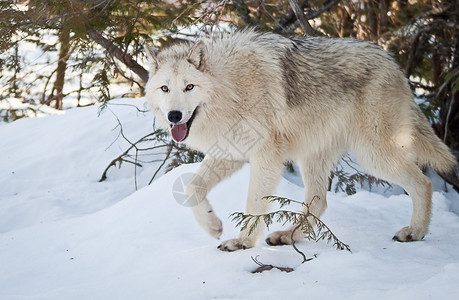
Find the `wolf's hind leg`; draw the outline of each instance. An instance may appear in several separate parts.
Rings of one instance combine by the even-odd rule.
[[[238,161],[218,160],[208,157],[206,157],[203,161],[199,169],[190,181],[185,188],[185,194],[187,199],[193,199],[194,196],[192,210],[195,218],[200,225],[212,236],[216,238],[220,237],[222,233],[222,223],[213,210],[206,196],[208,191],[211,189],[222,180],[232,174],[243,166],[243,162]]]
[[[375,175],[383,179],[401,186],[408,194],[412,200],[412,216],[410,225],[403,228],[395,233],[394,240],[402,242],[416,241],[420,240],[427,234],[430,221],[431,211],[431,199],[433,190],[430,179],[422,173],[420,169],[412,159],[409,152],[405,151],[403,147],[399,147],[390,144],[379,148],[367,148],[366,153],[358,153],[358,160],[362,165]]]
[[[394,183],[401,185],[412,199],[413,208],[410,225],[401,229],[394,235],[393,239],[397,241],[404,242],[417,241],[423,239],[428,232],[428,228],[430,223],[431,209],[431,199],[433,190],[431,182],[429,178],[423,174],[421,170],[413,163],[413,164],[404,170],[393,179]]]
[[[326,209],[327,206],[326,195],[329,173],[333,166],[335,160],[324,158],[326,157],[321,155],[314,157],[310,157],[306,160],[299,162],[300,170],[302,175],[305,188],[305,195],[304,204],[309,205],[309,212],[315,216],[320,217]],[[267,237],[266,243],[273,246],[292,244],[292,242],[302,240],[306,234],[299,229],[294,230],[298,225],[293,225],[287,230],[274,232]],[[309,217],[308,220],[313,227],[316,223]],[[306,212],[307,207],[303,207],[303,211]]]

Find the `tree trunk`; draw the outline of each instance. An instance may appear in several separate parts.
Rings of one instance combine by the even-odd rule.
[[[369,30],[368,29],[367,38],[373,40],[374,40],[377,35],[377,17],[378,17],[374,6],[372,1],[370,1],[365,3],[365,4],[367,8],[367,14],[366,12],[367,18],[367,22]]]
[[[388,26],[388,18],[387,14],[389,9],[390,1],[386,0],[380,0],[379,3],[379,19],[378,34],[378,38],[382,36],[383,34],[387,32]]]
[[[59,39],[60,45],[58,65],[56,71],[56,78],[53,87],[52,91],[46,103],[49,105],[55,100],[55,108],[62,111],[63,97],[63,91],[65,79],[65,73],[67,65],[68,60],[70,55],[70,32],[68,29],[64,29],[60,32]]]

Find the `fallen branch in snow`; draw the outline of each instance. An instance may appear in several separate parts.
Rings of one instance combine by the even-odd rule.
[[[338,250],[345,250],[352,252],[349,246],[341,241],[331,230],[327,225],[316,216],[310,212],[309,208],[311,203],[317,198],[315,197],[308,204],[286,198],[275,196],[269,196],[264,198],[272,202],[276,201],[280,203],[280,208],[293,203],[299,204],[307,208],[302,212],[296,212],[284,210],[280,210],[265,214],[259,215],[253,215],[236,212],[231,215],[233,221],[237,221],[236,227],[241,227],[241,230],[248,230],[250,236],[262,220],[268,228],[275,221],[284,225],[289,222],[296,226],[291,234],[292,242],[292,246],[296,252],[300,254],[303,259],[302,264],[314,258],[307,258],[305,254],[296,247],[293,237],[296,230],[303,230],[306,239],[316,241],[325,240],[329,243],[332,242],[334,247]],[[256,259],[252,258],[260,267],[251,273],[258,273],[275,268],[284,271],[294,269],[262,264]],[[311,224],[315,224],[316,228]]]
[[[251,257],[254,262],[260,267],[251,272],[254,273],[260,273],[264,271],[268,271],[273,269],[277,269],[281,271],[289,273],[290,272],[294,271],[294,269],[289,267],[279,267],[272,265],[266,265],[262,263],[257,259],[259,257],[257,256],[254,258],[255,257]]]

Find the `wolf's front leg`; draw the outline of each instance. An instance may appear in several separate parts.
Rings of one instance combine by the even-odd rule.
[[[197,172],[186,186],[185,191],[186,199],[194,204],[192,207],[193,214],[198,223],[212,236],[216,238],[220,237],[222,233],[222,223],[218,217],[215,214],[206,196],[208,191],[225,178],[229,176],[242,167],[243,163],[244,162],[224,160],[217,160],[206,156]]]
[[[271,145],[271,149],[265,148],[264,151],[258,151],[250,161],[251,167],[250,180],[246,206],[246,214],[259,215],[267,213],[271,203],[263,197],[274,195],[276,187],[281,175],[283,167],[283,162],[282,158]],[[250,235],[248,229],[242,230],[238,238],[228,240],[220,244],[218,248],[223,251],[234,251],[240,249],[247,249],[255,246],[263,233],[265,223],[261,222]]]

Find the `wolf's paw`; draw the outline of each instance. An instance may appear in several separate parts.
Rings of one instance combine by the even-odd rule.
[[[268,245],[275,246],[284,245],[288,245],[292,244],[292,230],[287,230],[285,231],[277,231],[271,234],[267,237],[265,241]],[[302,230],[296,230],[293,237],[294,241],[298,241],[302,239],[303,235],[301,231]]]
[[[247,239],[243,239],[237,238],[236,239],[232,239],[222,242],[218,247],[220,250],[229,252],[238,250],[251,248],[255,245],[254,244],[251,240]]]
[[[288,245],[292,244],[292,237],[291,239],[292,232],[287,230],[288,231],[277,231],[271,234],[267,237],[265,241],[268,245],[275,246],[284,245]]]
[[[213,212],[209,212],[206,217],[204,222],[201,224],[208,233],[213,237],[218,239],[221,235],[223,230],[221,221]]]
[[[193,210],[195,218],[202,228],[203,228],[213,237],[218,239],[222,233],[222,224],[221,220],[217,217],[210,206],[209,204],[207,207],[202,207],[204,206],[194,208]]]
[[[393,238],[394,241],[402,242],[406,242],[417,241],[422,240],[427,232],[428,231],[421,228],[413,228],[410,226],[408,226],[401,229],[397,232]]]

